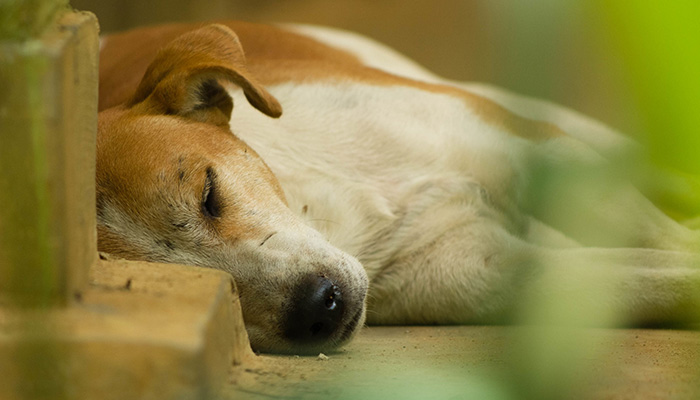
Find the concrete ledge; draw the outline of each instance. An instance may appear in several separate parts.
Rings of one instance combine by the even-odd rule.
[[[74,306],[46,311],[12,311],[0,308],[0,379],[0,399],[23,398],[52,391],[50,398],[115,399],[208,399],[213,397],[228,378],[232,366],[253,356],[244,327],[235,285],[230,276],[220,271],[175,265],[120,261],[102,261],[91,270],[89,286]]]

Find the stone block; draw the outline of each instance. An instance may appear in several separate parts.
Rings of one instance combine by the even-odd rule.
[[[122,261],[101,261],[90,273],[90,284],[75,305],[44,310],[0,307],[0,398],[6,400],[28,398],[99,400],[146,399],[214,399],[227,380],[233,366],[253,356],[245,330],[235,285],[229,274],[216,270],[166,264]]]

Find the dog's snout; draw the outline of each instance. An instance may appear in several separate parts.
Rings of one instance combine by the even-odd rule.
[[[291,342],[307,345],[316,345],[321,344],[337,331],[341,323],[345,307],[341,288],[324,276],[311,276],[304,279],[296,288],[293,304],[287,315],[287,320],[285,326],[285,335]]]

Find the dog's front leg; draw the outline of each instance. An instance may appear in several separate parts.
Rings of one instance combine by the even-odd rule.
[[[447,209],[447,215],[455,216],[452,226],[444,226],[450,222],[430,220],[431,224],[421,225],[421,233],[429,232],[437,226],[445,227],[439,235],[397,254],[371,279],[368,303],[367,321],[371,324],[456,324],[499,321],[509,312],[517,301],[517,287],[521,287],[537,273],[535,265],[527,261],[534,255],[532,251],[535,247],[516,237],[490,219],[477,216],[471,210],[455,204],[455,210]]]
[[[440,237],[423,247],[396,259],[373,278],[370,288],[367,320],[371,324],[449,324],[512,321],[538,307],[556,306],[563,310],[559,315],[568,318],[572,317],[577,324],[601,326],[611,325],[683,323],[700,319],[700,258],[697,254],[651,249],[613,248],[551,248],[530,244],[485,220],[477,220],[448,230]]]
[[[549,309],[544,317],[560,322],[571,322],[584,325],[608,326],[613,325],[657,325],[697,323],[700,319],[700,256],[696,254],[652,249],[618,248],[578,248],[560,249],[538,248],[533,250],[533,260],[537,266],[537,277],[524,292],[524,298],[529,299],[523,306],[532,308],[526,312],[532,316],[533,309],[541,306]]]

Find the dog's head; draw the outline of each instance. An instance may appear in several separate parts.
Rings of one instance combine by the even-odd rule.
[[[238,285],[244,317],[252,346],[261,351],[315,351],[334,347],[348,340],[363,322],[367,276],[357,260],[329,244],[319,233],[307,226],[287,208],[284,194],[275,177],[261,158],[230,131],[229,120],[234,105],[223,85],[233,84],[242,88],[250,104],[271,117],[280,117],[281,106],[246,70],[243,52],[235,34],[224,26],[213,25],[181,36],[160,51],[148,69],[133,96],[124,104],[99,113],[97,161],[98,247],[102,251],[130,259],[187,264],[217,268],[231,273]]]

